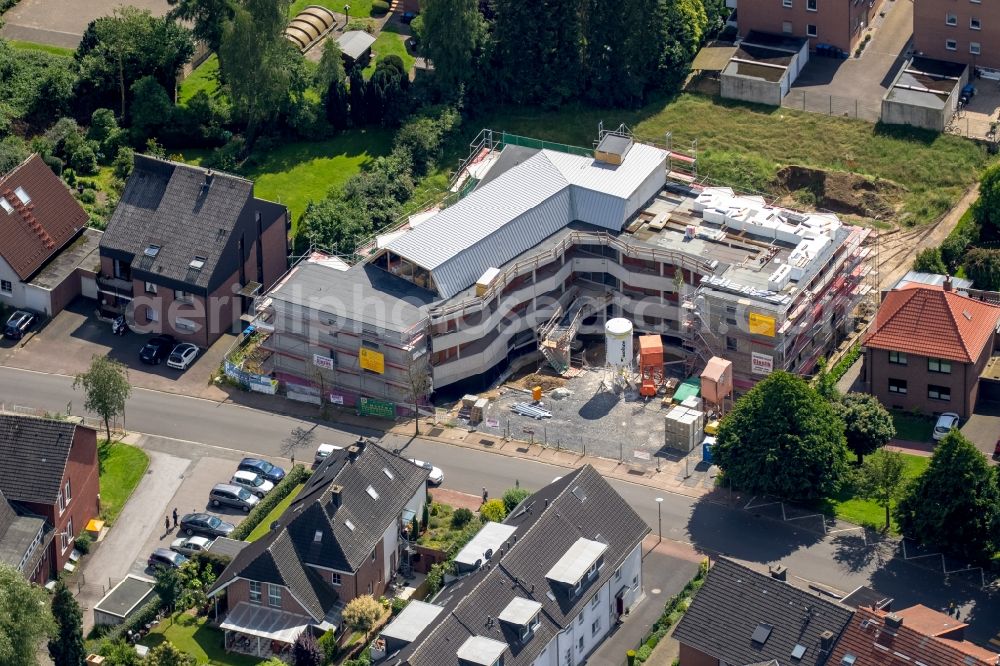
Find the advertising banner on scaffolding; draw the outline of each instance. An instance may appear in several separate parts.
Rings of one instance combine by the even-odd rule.
[[[384,374],[384,355],[380,352],[365,347],[361,347],[359,353],[359,363],[361,368],[379,374]]]
[[[328,356],[318,354],[314,354],[313,361],[314,365],[321,368],[331,370],[334,368],[334,359]]]
[[[775,337],[776,331],[776,322],[774,317],[762,314],[751,312],[749,314],[749,329],[751,334],[762,335],[770,337]]]
[[[395,419],[396,413],[395,404],[391,402],[364,397],[360,397],[358,403],[358,414],[364,416],[372,416],[387,419]]]
[[[752,374],[767,375],[773,371],[773,357],[768,355],[756,352],[752,352],[752,369]]]

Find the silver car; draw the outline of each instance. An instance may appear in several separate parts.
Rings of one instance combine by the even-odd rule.
[[[275,487],[273,482],[266,480],[258,474],[248,471],[240,470],[235,473],[229,483],[240,486],[245,488],[260,498],[262,498]]]
[[[210,492],[209,500],[213,507],[218,507],[224,505],[241,509],[245,512],[249,512],[259,501],[258,497],[245,488],[230,484],[216,484]]]

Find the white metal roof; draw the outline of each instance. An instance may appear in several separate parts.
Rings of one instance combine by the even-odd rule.
[[[602,543],[584,538],[579,538],[546,574],[547,579],[573,586],[579,582],[591,567],[608,548],[607,544]]]
[[[665,180],[666,151],[638,143],[629,152],[621,166],[601,163],[592,158],[544,149],[486,183],[461,200],[384,246],[390,251],[430,271],[441,297],[449,298],[471,285],[489,267],[502,265],[576,219],[619,232],[625,220],[648,198],[645,186],[653,181],[657,190]]]
[[[511,601],[498,616],[499,620],[513,624],[522,626],[526,626],[538,613],[542,607],[541,603],[521,597],[514,597]]]
[[[480,530],[459,552],[455,558],[455,562],[469,566],[474,566],[478,560],[486,560],[485,553],[489,551],[496,551],[516,530],[515,526],[494,522],[488,522]]]
[[[414,641],[437,617],[444,609],[440,606],[412,599],[392,622],[382,630],[381,635],[385,637],[394,638],[408,643]]]
[[[483,666],[492,666],[506,650],[508,644],[493,639],[481,636],[470,636],[460,647],[456,653],[459,659]]]
[[[225,630],[232,630],[237,632],[271,640],[276,640],[286,643],[294,643],[298,637],[312,622],[311,618],[295,614],[250,604],[241,601],[230,612],[220,627]]]

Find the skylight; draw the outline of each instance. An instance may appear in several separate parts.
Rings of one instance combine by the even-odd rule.
[[[773,629],[773,626],[765,623],[758,624],[751,637],[752,641],[760,645],[764,645],[768,639]]]
[[[798,660],[802,659],[806,651],[806,647],[800,644],[796,644],[791,653],[791,657]]]
[[[371,496],[373,500],[378,500],[379,496],[379,495],[375,489],[370,485],[367,488],[367,493]]]
[[[155,244],[151,244],[146,247],[144,251],[144,255],[148,257],[156,257],[161,248],[161,246]]]
[[[352,531],[356,530],[355,529],[355,525],[349,520],[345,520],[344,523],[347,528]]]
[[[384,467],[383,469],[383,473],[391,480],[395,479],[393,474],[388,468]]]
[[[14,209],[10,202],[4,197],[0,197],[0,205],[7,214],[13,213]]]
[[[25,188],[18,186],[20,187],[15,188],[14,192],[18,199],[20,200],[22,204],[26,205],[31,202],[31,198],[24,189]]]
[[[193,260],[189,263],[189,267],[195,270],[199,270],[203,268],[207,258],[199,256],[195,256]]]

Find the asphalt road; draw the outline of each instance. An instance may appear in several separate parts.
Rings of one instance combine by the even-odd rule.
[[[941,609],[953,600],[962,607],[962,618],[974,624],[966,633],[970,639],[983,641],[1000,631],[1000,602],[977,587],[980,579],[976,572],[942,576],[939,557],[904,560],[894,542],[871,545],[860,529],[824,536],[816,527],[815,519],[787,522],[774,518],[774,507],[749,511],[703,500],[697,500],[614,479],[611,483],[657,534],[662,524],[662,537],[688,544],[709,555],[724,554],[759,567],[782,562],[793,578],[848,591],[866,584],[897,600],[896,608],[918,603]],[[135,388],[125,413],[129,428],[149,434],[278,458],[282,442],[296,426],[315,428],[315,443],[349,444],[360,434],[375,434],[325,427],[303,420],[234,405]],[[537,488],[565,473],[565,468],[426,440],[387,435],[382,444],[402,451],[405,455],[430,460],[444,470],[446,487],[479,495],[484,485],[493,495],[518,482],[526,488]],[[72,389],[70,378],[0,367],[0,401],[61,412],[72,401],[75,413],[82,412],[83,394]],[[177,441],[177,453],[194,444]],[[656,497],[664,497],[658,508]]]

